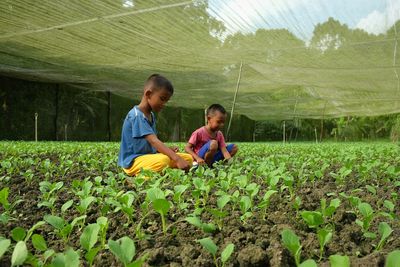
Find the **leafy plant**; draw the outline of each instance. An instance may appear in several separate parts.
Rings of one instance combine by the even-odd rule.
[[[216,227],[214,224],[208,223],[203,223],[198,217],[192,216],[194,217],[186,217],[185,220],[191,224],[201,229],[206,233],[211,233],[216,231]]]
[[[97,242],[100,229],[100,226],[97,224],[90,224],[85,227],[83,232],[81,236],[80,237],[80,243],[82,248],[86,250],[85,259],[88,260],[90,266],[92,266],[94,258],[101,249],[101,246],[95,247],[94,246]]]
[[[323,217],[321,212],[315,211],[302,211],[301,214],[301,216],[308,226],[310,228],[316,228],[320,226],[320,225],[324,223]]]
[[[335,255],[331,255],[329,258],[330,263],[331,267],[350,267],[350,260],[348,256]]]
[[[400,262],[400,250],[394,250],[387,255],[385,263],[385,267],[398,267],[398,263]]]
[[[234,244],[230,243],[225,248],[221,253],[221,261],[222,265],[220,265],[217,256],[218,247],[217,246],[213,241],[212,239],[208,238],[202,238],[204,239],[197,240],[213,257],[215,266],[218,267],[220,266],[223,267],[228,260],[232,254],[234,250]]]
[[[59,182],[51,183],[47,181],[43,181],[39,183],[40,187],[41,188],[39,188],[42,193],[41,198],[43,199],[38,203],[38,207],[44,207],[42,206],[49,208],[51,211],[53,215],[54,212],[54,205],[57,199],[57,195],[56,192],[60,190],[63,186],[63,182]]]
[[[301,251],[302,245],[301,247],[300,242],[298,236],[292,231],[288,229],[284,229],[281,233],[282,240],[284,245],[291,253],[294,257],[296,266],[301,267],[315,267],[317,266],[314,260],[310,259],[307,260],[301,263]]]
[[[67,221],[60,217],[52,215],[45,215],[44,218],[45,221],[54,227],[58,236],[63,239],[64,243],[67,244],[68,242],[69,237],[73,229],[78,222],[81,221],[85,220],[87,216],[85,215],[74,218],[74,220],[70,223],[67,222]]]
[[[320,246],[320,251],[319,260],[321,260],[323,255],[324,248],[328,242],[332,239],[332,231],[329,230],[325,228],[324,228],[317,230],[317,234]]]
[[[50,265],[50,267],[79,267],[80,265],[80,258],[79,253],[71,248],[68,248],[65,253],[58,253],[54,256]]]
[[[393,231],[391,227],[385,222],[380,222],[379,226],[378,227],[378,231],[381,237],[381,238],[375,250],[377,251],[381,250],[385,243],[385,242],[390,235],[391,235]]]
[[[356,222],[362,229],[365,237],[370,238],[376,238],[376,236],[374,233],[368,232],[369,228],[370,228],[371,222],[374,219],[375,215],[374,211],[370,205],[371,204],[365,203],[367,202],[363,202],[358,205],[358,210],[362,217],[362,220],[356,218]]]
[[[123,263],[125,267],[140,267],[145,261],[147,257],[147,254],[138,259],[133,262],[132,261],[134,257],[136,254],[136,250],[134,242],[131,238],[125,236],[115,241],[111,239],[108,240],[108,246],[110,251],[115,255],[117,259]]]
[[[0,192],[0,203],[4,210],[0,215],[0,223],[6,224],[8,221],[12,219],[12,214],[16,206],[24,200],[18,199],[13,202],[14,203],[9,203],[8,196],[9,198],[9,187],[4,187]]]

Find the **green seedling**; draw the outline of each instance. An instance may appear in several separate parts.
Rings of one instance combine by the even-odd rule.
[[[80,243],[82,248],[86,251],[85,258],[89,263],[89,266],[92,266],[94,258],[101,249],[101,246],[95,247],[94,246],[97,242],[100,229],[100,226],[97,224],[90,224],[85,227],[81,236],[80,237]]]
[[[375,234],[368,231],[370,227],[371,223],[375,216],[374,210],[372,208],[369,203],[363,202],[358,205],[358,210],[362,217],[362,221],[358,219],[357,218],[356,222],[362,229],[365,237],[374,239],[376,236]]]
[[[24,229],[20,227],[15,227],[11,232],[11,236],[14,241],[23,241],[27,242],[31,237],[34,231],[35,230],[41,226],[45,224],[45,222],[43,221],[39,221],[34,225],[27,231]]]
[[[107,217],[99,217],[96,221],[99,226],[100,226],[99,235],[100,235],[101,249],[104,249],[105,247],[106,241],[106,237],[108,226],[109,226],[108,219]]]
[[[27,248],[26,243],[25,241],[18,241],[15,247],[14,248],[11,259],[11,264],[12,266],[16,266],[23,265],[28,256],[28,252]]]
[[[222,230],[223,226],[223,220],[228,214],[228,213],[224,208],[231,200],[231,196],[225,193],[223,193],[217,200],[217,205],[218,209],[206,209],[212,214],[219,229],[220,230]]]
[[[302,246],[300,244],[299,237],[292,231],[288,229],[284,229],[281,233],[282,240],[284,245],[290,252],[294,257],[296,266],[299,267],[315,267],[317,266],[314,260],[310,259],[307,260],[301,263],[300,264],[301,258],[301,250]]]
[[[299,196],[295,196],[297,197],[295,198],[293,203],[293,207],[296,211],[296,217],[298,217],[299,211],[302,204],[302,201],[300,197]]]
[[[89,196],[80,200],[80,202],[78,206],[76,206],[76,208],[80,214],[81,215],[87,214],[86,213],[89,207],[92,203],[96,201],[96,197],[90,196]]]
[[[0,223],[7,224],[12,218],[12,214],[16,206],[24,200],[17,200],[12,203],[9,203],[8,196],[9,198],[9,189],[7,186],[0,191],[0,203],[3,208],[4,212],[3,211],[0,215]]]
[[[340,168],[338,173],[330,172],[330,174],[335,180],[337,185],[338,184],[343,184],[343,181],[344,183],[346,177],[352,172],[352,169],[349,169],[345,166],[344,166]]]
[[[400,261],[400,250],[395,250],[391,252],[387,255],[385,262],[385,267],[396,267],[400,266],[398,265]]]
[[[305,221],[309,228],[316,228],[323,224],[324,222],[323,217],[321,212],[315,211],[302,211],[301,214],[302,219]]]
[[[322,228],[317,231],[317,234],[320,246],[320,251],[319,260],[321,260],[323,255],[324,249],[324,248],[328,242],[332,239],[332,231],[328,230],[329,229]]]
[[[242,196],[239,201],[240,211],[241,209],[242,214],[240,217],[240,218],[244,224],[245,223],[247,222],[245,221],[253,215],[251,211],[252,205],[252,203],[250,197],[246,196]]]
[[[55,228],[57,236],[58,236],[63,239],[65,245],[66,244],[68,243],[69,237],[74,227],[79,221],[83,221],[85,220],[87,216],[85,215],[75,218],[74,219],[71,223],[69,223],[62,218],[57,216],[51,215],[44,215],[44,220]]]
[[[206,233],[212,233],[216,231],[216,227],[214,224],[208,223],[204,223],[197,217],[186,217],[185,220],[191,224],[201,229]]]
[[[367,190],[374,195],[378,194],[377,193],[376,188],[370,185],[366,185]]]
[[[259,204],[258,206],[262,211],[262,218],[264,219],[266,218],[266,214],[270,204],[270,200],[271,196],[278,192],[275,190],[268,190],[264,195],[262,200]]]
[[[377,251],[381,250],[385,243],[387,239],[392,233],[393,231],[391,227],[385,222],[381,222],[378,227],[378,233],[380,234],[381,238],[375,250]]]
[[[116,241],[109,239],[108,241],[108,245],[109,249],[119,261],[121,261],[125,267],[140,267],[145,261],[147,257],[147,254],[138,259],[133,262],[132,261],[136,253],[136,250],[134,242],[130,237],[124,236]]]
[[[64,203],[61,207],[61,213],[65,214],[64,213],[73,205],[73,201],[72,199]]]
[[[195,203],[196,209],[200,203],[204,206],[206,206],[209,194],[210,191],[212,186],[210,185],[213,183],[212,180],[209,180],[207,184],[205,180],[198,178],[193,178],[193,185],[195,186],[195,190],[193,190],[194,195],[195,193],[196,201],[196,205]],[[202,200],[200,200],[200,197],[202,197]]]
[[[197,240],[213,257],[215,266],[217,267],[221,267],[225,266],[225,264],[231,256],[234,250],[234,244],[230,243],[225,248],[221,253],[221,262],[222,264],[220,265],[218,260],[217,257],[218,246],[214,243],[212,239],[208,238],[202,238],[204,239]]]
[[[294,257],[296,265],[297,266],[301,265],[300,264],[301,256],[301,251],[302,245],[301,247],[300,242],[298,236],[292,231],[288,229],[284,229],[281,233],[282,240],[284,245],[290,252]]]
[[[79,253],[71,248],[70,248],[64,253],[58,253],[54,256],[50,265],[50,267],[79,267],[80,265],[80,259]]]
[[[153,205],[154,210],[160,214],[162,222],[162,226],[163,232],[165,235],[167,231],[167,227],[165,218],[166,214],[170,211],[171,206],[170,202],[165,199],[166,195],[170,193],[168,192],[164,192],[160,189],[157,187],[153,187],[147,191],[146,199],[146,203],[144,203],[147,207],[151,202]],[[141,224],[140,222],[139,225]]]
[[[32,234],[32,243],[35,249],[39,250],[39,251],[43,252],[47,250],[47,244],[43,236],[38,234],[34,234],[33,236]]]
[[[173,199],[174,201],[177,205],[179,209],[183,210],[187,208],[188,206],[189,205],[182,200],[182,194],[190,187],[186,185],[176,185],[178,186],[174,186],[174,192]]]
[[[329,258],[329,260],[331,267],[350,267],[350,260],[348,256],[335,255],[331,255]]]
[[[153,208],[160,214],[162,222],[162,227],[164,235],[165,235],[167,231],[167,227],[165,218],[171,207],[171,206],[170,202],[165,199],[157,199],[153,201]]]
[[[384,208],[387,209],[388,212],[384,211],[379,212],[379,216],[380,215],[387,217],[392,220],[394,220],[396,217],[396,215],[394,211],[395,207],[394,203],[392,201],[386,200],[383,203]]]
[[[6,239],[2,237],[0,237],[0,260],[4,254],[8,249],[10,247],[11,241],[10,239]]]
[[[40,191],[42,192],[42,196],[41,194],[42,200],[38,203],[38,207],[46,207],[50,209],[53,215],[54,211],[54,205],[57,199],[57,195],[56,193],[64,186],[63,182],[51,183],[47,181],[43,181],[39,183],[40,187]]]
[[[331,200],[329,206],[326,205],[326,200],[327,199],[323,198],[321,200],[321,209],[322,215],[326,218],[332,217],[335,212],[340,205],[341,203],[340,199],[336,198]]]

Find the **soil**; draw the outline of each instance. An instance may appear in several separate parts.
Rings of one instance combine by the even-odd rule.
[[[310,229],[300,218],[287,194],[276,194],[271,197],[271,202],[265,217],[256,211],[245,223],[240,220],[240,212],[236,210],[223,219],[223,229],[212,234],[206,234],[183,219],[188,215],[175,207],[169,213],[167,220],[169,227],[167,234],[163,234],[158,214],[152,214],[143,221],[142,228],[147,237],[141,240],[135,239],[137,257],[148,254],[145,266],[190,266],[207,267],[215,266],[212,257],[196,240],[209,236],[221,248],[232,242],[235,246],[234,252],[225,266],[279,266],[284,267],[295,266],[294,259],[288,250],[283,247],[280,234],[283,229],[288,228],[293,230],[300,238],[302,246],[302,259],[319,259],[319,244],[315,229]],[[336,254],[351,256],[351,266],[384,266],[384,257],[389,252],[400,248],[400,209],[395,209],[397,219],[390,221],[393,232],[380,252],[375,252],[375,246],[379,240],[371,240],[364,237],[360,227],[355,222],[357,217],[348,200],[341,198],[342,203],[331,220],[335,230],[332,240],[327,245],[318,266],[329,266],[328,256]],[[32,166],[35,178],[28,184],[22,175],[13,174],[8,181],[4,178],[8,174],[0,172],[1,187],[8,186],[10,190],[9,201],[23,200],[15,209],[12,220],[5,225],[0,225],[0,235],[10,239],[11,230],[17,226],[28,229],[50,212],[46,207],[37,207],[40,200],[39,182],[45,179],[45,175]],[[321,198],[326,197],[328,202],[337,196],[330,196],[326,194],[343,192],[350,195],[355,188],[364,189],[354,194],[370,203],[374,210],[379,210],[383,199],[391,199],[391,191],[384,188],[393,188],[391,181],[380,180],[377,194],[373,195],[365,188],[366,184],[353,175],[346,180],[343,185],[337,185],[329,173],[335,170],[335,165],[326,170],[322,179],[295,189],[295,193],[302,199],[301,209],[314,210],[319,209]],[[85,172],[79,166],[62,177],[52,175],[49,181],[53,182],[64,181],[64,188],[57,194],[56,210],[60,210],[61,205],[71,199],[77,199],[70,189],[73,180],[82,180],[87,177],[106,176],[106,172],[97,171]],[[58,251],[63,251],[68,247],[79,248],[80,228],[73,231],[66,245],[54,232],[52,226],[46,224],[34,232],[44,236],[48,247]],[[111,213],[107,215],[109,222],[107,237],[115,240],[126,235],[135,238],[135,230],[132,225],[124,226],[127,219],[119,213]],[[104,249],[95,257],[94,266],[122,266],[108,250]],[[101,202],[91,206],[87,214],[86,224],[95,223],[97,218],[101,216]],[[76,210],[71,209],[63,216],[68,222],[80,215]],[[1,266],[10,266],[11,251],[6,253],[0,262]],[[371,231],[377,232],[378,223],[385,219],[379,217],[373,220]],[[59,160],[58,155],[41,155],[42,158],[47,158],[56,164]],[[41,254],[28,241],[28,250],[37,255]],[[135,223],[143,216],[138,207],[134,219]],[[217,201],[212,193],[208,202],[212,207]],[[121,172],[115,166],[106,170],[115,173]],[[202,220],[206,223],[209,218],[203,214]],[[399,199],[394,207],[400,207]],[[133,190],[126,184],[126,190]],[[80,252],[83,259],[84,252]],[[0,207],[0,213],[4,211]]]

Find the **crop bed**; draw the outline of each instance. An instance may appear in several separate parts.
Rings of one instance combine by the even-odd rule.
[[[200,167],[187,173],[174,169],[167,169],[163,174],[145,173],[133,179],[124,175],[116,165],[119,144],[115,143],[42,143],[0,142],[0,265],[65,266],[287,266],[352,266],[398,266],[400,259],[400,154],[398,145],[389,143],[270,144],[266,143],[240,143],[238,156],[229,164],[222,163],[211,169]]]

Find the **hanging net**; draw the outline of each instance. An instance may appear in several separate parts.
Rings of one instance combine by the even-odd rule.
[[[116,94],[134,99],[140,99],[144,80],[152,73],[161,73],[172,81],[177,90],[169,105],[191,108],[203,108],[217,101],[230,110],[236,89],[238,90],[234,111],[256,120],[268,119],[325,118],[352,115],[368,116],[400,112],[400,56],[398,50],[400,23],[400,0],[342,1],[306,0],[245,1],[231,0],[189,1],[167,0],[155,0],[53,1],[3,0],[0,4],[0,75],[45,82],[66,83],[82,88],[111,91]]]

